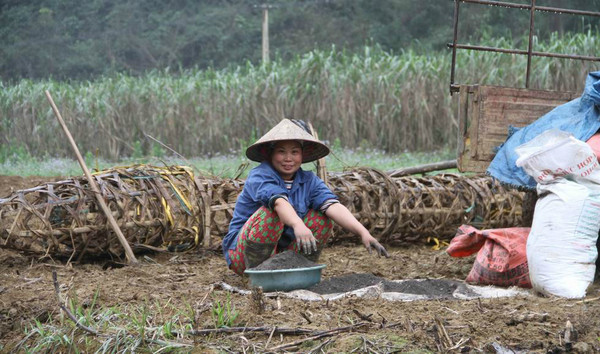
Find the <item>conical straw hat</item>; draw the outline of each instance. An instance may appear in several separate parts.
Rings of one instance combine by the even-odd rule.
[[[284,119],[269,131],[246,150],[246,156],[251,160],[261,162],[268,159],[271,145],[279,141],[292,140],[296,140],[301,142],[303,146],[303,158],[302,163],[314,161],[328,155],[330,151],[328,147],[289,119]]]

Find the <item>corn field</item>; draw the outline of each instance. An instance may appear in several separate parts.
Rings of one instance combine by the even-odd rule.
[[[71,152],[43,91],[49,90],[83,153],[98,153],[102,157],[114,159],[138,153],[150,154],[157,143],[146,136],[152,136],[185,156],[198,156],[242,150],[284,117],[302,119],[312,122],[321,139],[333,143],[337,138],[343,147],[354,147],[363,144],[389,152],[425,151],[456,143],[456,100],[449,95],[450,51],[423,55],[410,50],[399,53],[386,52],[376,47],[365,47],[361,54],[351,54],[342,50],[312,51],[289,62],[274,61],[266,65],[247,64],[223,70],[194,70],[172,73],[167,70],[153,71],[137,78],[123,74],[84,82],[69,82],[21,80],[15,83],[0,82],[0,157],[6,159],[18,151],[34,156],[70,156]],[[464,51],[458,51],[456,84],[486,84],[525,87],[526,56]],[[530,88],[581,92],[587,72],[600,69],[600,64],[573,60],[533,57]],[[596,31],[563,37],[553,36],[549,43],[535,43],[535,51],[600,56],[600,38]],[[516,42],[500,39],[485,44],[498,47],[517,48]]]

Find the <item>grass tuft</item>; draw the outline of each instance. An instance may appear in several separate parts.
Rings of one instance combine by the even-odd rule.
[[[231,301],[229,293],[227,293],[227,297],[223,302],[215,298],[213,299],[213,303],[211,309],[211,313],[215,328],[229,327],[233,327],[238,316],[239,316],[239,312],[235,308]]]
[[[44,352],[105,353],[114,353],[144,351],[157,352],[168,352],[175,349],[190,348],[192,341],[187,334],[193,328],[187,318],[185,312],[176,308],[168,303],[163,305],[158,302],[151,305],[145,302],[142,306],[130,305],[103,307],[97,303],[99,292],[97,291],[89,304],[85,306],[73,296],[68,301],[68,308],[80,324],[96,330],[99,334],[95,335],[84,330],[70,320],[62,316],[56,319],[50,318],[44,322],[35,320],[25,328],[23,337],[12,350],[30,353]],[[237,314],[229,300],[224,305],[223,318],[234,320]]]
[[[328,171],[337,172],[356,167],[371,167],[386,171],[428,163],[456,159],[455,150],[448,147],[428,152],[407,152],[393,154],[367,147],[360,147],[353,149],[338,147],[334,146],[330,155],[326,157],[326,166]],[[248,173],[257,163],[249,160],[239,152],[231,155],[217,155],[210,157],[197,157],[186,159],[171,156],[155,157],[147,157],[136,159],[127,159],[117,162],[113,162],[101,159],[96,159],[91,163],[85,162],[92,172],[117,166],[126,166],[141,163],[160,166],[169,165],[184,165],[191,166],[198,174],[223,178],[246,178]],[[57,176],[72,177],[83,176],[83,173],[77,161],[65,158],[56,158],[42,159],[30,157],[25,159],[0,163],[0,167],[3,175],[18,176]],[[302,169],[316,171],[313,163],[303,164]]]

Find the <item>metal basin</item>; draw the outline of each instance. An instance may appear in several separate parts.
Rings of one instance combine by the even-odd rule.
[[[299,268],[291,269],[263,270],[256,270],[248,269],[244,272],[249,275],[250,282],[251,286],[257,287],[259,286],[263,288],[263,291],[288,291],[308,288],[320,282],[322,269],[326,267],[326,265],[319,265],[312,267]]]

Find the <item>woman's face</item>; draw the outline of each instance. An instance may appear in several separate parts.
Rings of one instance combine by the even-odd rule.
[[[302,161],[302,148],[299,142],[291,140],[287,141],[279,141],[273,148],[271,156],[271,162],[273,166],[283,179],[289,180],[292,179],[297,170],[300,168]]]

